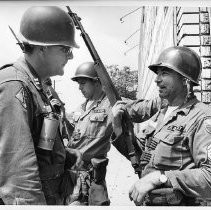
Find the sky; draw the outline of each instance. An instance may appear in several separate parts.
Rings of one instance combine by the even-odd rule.
[[[76,13],[80,17],[82,18],[81,22],[84,28],[89,35],[104,65],[109,65],[116,64],[121,67],[128,66],[135,70],[138,68],[138,46],[131,50],[129,50],[139,43],[139,32],[135,33],[128,41],[126,45],[124,41],[140,27],[140,9],[125,17],[123,23],[121,23],[120,18],[140,7],[136,5],[130,5],[124,6],[118,4],[114,6],[110,5],[100,5],[96,4],[92,5],[71,3],[58,4],[57,1],[35,2],[37,1],[25,2],[0,1],[0,22],[1,20],[0,29],[0,47],[1,51],[0,56],[0,66],[5,65],[3,64],[14,62],[22,53],[8,27],[9,24],[17,35],[18,33],[20,20],[24,11],[29,7],[33,5],[55,5],[59,6],[66,11],[66,5],[70,6],[71,10]],[[76,69],[82,62],[93,61],[88,51],[80,34],[80,31],[76,30],[76,41],[80,46],[80,48],[73,51],[74,59],[69,61],[65,67],[65,72],[63,76],[54,77],[51,79],[55,80],[55,87],[61,98],[65,103],[67,112],[70,112],[77,108],[77,106],[85,100],[78,88],[78,83],[71,81],[71,77],[73,76]]]

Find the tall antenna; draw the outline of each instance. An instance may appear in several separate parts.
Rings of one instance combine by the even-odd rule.
[[[140,31],[140,28],[138,29],[127,38],[124,42],[126,45],[127,43],[127,41],[138,32]]]
[[[128,52],[132,50],[138,46],[140,45],[138,44],[134,46],[129,49],[125,52],[124,53],[125,57],[126,56]]]
[[[9,28],[13,35],[17,41],[17,43],[20,47],[22,51],[24,51],[24,47],[22,42],[20,42],[20,41],[11,27],[8,25]]]
[[[125,22],[124,21],[123,19],[133,13],[140,9],[142,7],[138,7],[138,8],[128,13],[120,18],[121,23]]]

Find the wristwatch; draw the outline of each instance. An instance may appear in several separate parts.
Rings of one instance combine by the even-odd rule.
[[[168,177],[165,175],[164,171],[160,171],[161,173],[160,177],[159,178],[160,183],[161,185],[166,183],[168,181]]]

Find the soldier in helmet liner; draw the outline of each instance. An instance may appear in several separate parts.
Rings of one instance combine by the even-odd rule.
[[[138,100],[126,105],[121,102],[117,102],[112,110],[113,114],[113,123],[114,133],[112,137],[114,145],[120,145],[117,149],[124,154],[124,136],[122,135],[121,118],[123,111],[127,109],[133,121],[138,123],[149,119],[146,127],[141,130],[138,142],[141,148],[140,157],[140,167],[142,171],[140,179],[133,184],[129,191],[129,198],[137,205],[160,206],[185,206],[210,205],[211,195],[211,107],[199,101],[194,94],[193,87],[199,85],[199,79],[202,67],[200,58],[194,51],[189,48],[180,46],[166,48],[160,55],[156,63],[149,66],[150,70],[157,74],[155,81],[158,87],[159,93],[159,100]],[[115,140],[120,143],[115,144]]]
[[[85,62],[79,65],[72,80],[78,82],[80,90],[86,99],[87,100],[74,111],[73,116],[74,131],[67,147],[78,149],[82,154],[82,163],[78,171],[70,171],[71,176],[74,181],[75,187],[72,194],[69,198],[70,205],[95,205],[102,206],[109,205],[110,201],[108,195],[105,178],[106,174],[106,167],[108,163],[107,153],[110,149],[110,137],[112,132],[111,119],[111,107],[108,99],[103,91],[101,83],[99,79],[93,62]]]
[[[24,55],[11,65],[6,65],[0,69],[0,114],[2,122],[0,128],[0,145],[1,149],[0,154],[0,197],[1,204],[34,205],[60,205],[65,204],[65,199],[69,190],[66,182],[64,182],[65,174],[65,164],[67,157],[77,159],[72,167],[77,167],[81,159],[81,153],[77,150],[65,147],[61,136],[60,127],[61,118],[60,114],[56,112],[44,90],[42,84],[48,77],[64,74],[64,67],[68,60],[73,58],[72,49],[78,47],[75,41],[75,30],[73,22],[69,15],[59,7],[47,6],[41,7],[31,7],[27,9],[22,17],[20,25],[19,43],[22,47]]]

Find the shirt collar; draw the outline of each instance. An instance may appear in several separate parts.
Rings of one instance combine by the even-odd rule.
[[[190,99],[189,99],[187,103],[184,104],[179,108],[175,110],[175,115],[178,113],[184,113],[182,114],[186,115],[191,111],[189,110],[193,107],[192,106],[198,102],[198,100],[195,95]]]
[[[105,97],[106,96],[105,92],[102,92],[102,93],[99,99],[97,100],[96,101],[93,105],[91,109],[94,107],[94,108],[98,106],[98,104],[100,104]],[[81,106],[83,110],[85,110],[87,102],[88,102],[88,98]]]
[[[23,57],[22,57],[18,59],[18,63],[21,67],[21,69],[25,71],[31,80],[32,82],[38,90],[42,90],[43,89],[42,86],[41,81],[38,75],[35,70],[29,62]]]

